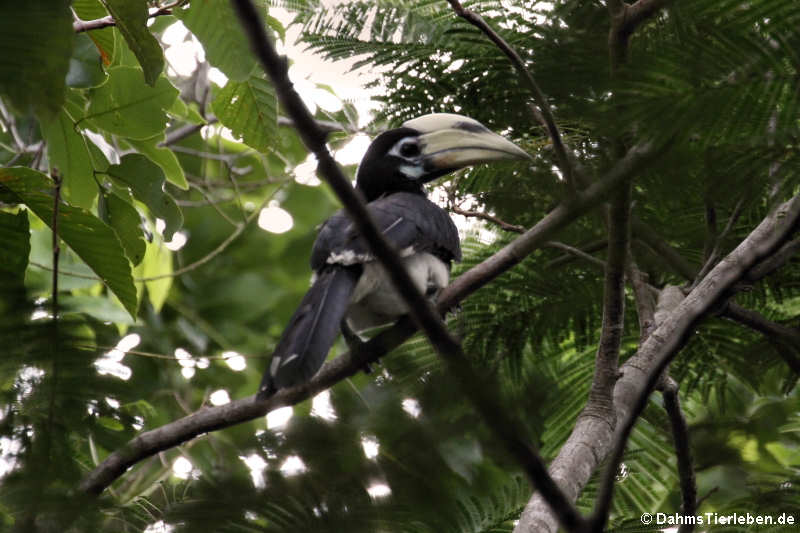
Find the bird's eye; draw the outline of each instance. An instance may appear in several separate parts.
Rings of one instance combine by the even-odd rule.
[[[420,149],[417,143],[411,142],[407,142],[402,144],[399,149],[399,153],[404,157],[413,157],[419,155]]]

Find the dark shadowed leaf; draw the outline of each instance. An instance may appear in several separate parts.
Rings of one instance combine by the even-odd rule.
[[[146,83],[154,87],[164,67],[164,56],[160,45],[147,28],[148,12],[148,4],[143,1],[117,0],[101,0],[116,22],[116,26],[135,55],[141,65]]]
[[[58,226],[57,230],[60,237],[96,273],[119,299],[131,316],[135,317],[138,304],[130,266],[122,246],[114,231],[99,219],[86,210],[61,203],[59,207]],[[40,219],[53,229],[53,185],[49,178],[43,174],[24,167],[0,168],[0,185],[8,189]]]
[[[161,168],[141,154],[126,154],[121,160],[120,164],[110,166],[106,171],[119,185],[130,188],[135,198],[145,204],[154,216],[163,219],[165,223],[164,235],[166,240],[170,240],[174,232],[182,226],[183,218],[180,210],[173,199],[164,190],[165,176]]]
[[[33,0],[26,2],[15,2],[7,1],[0,3],[0,93],[7,95],[14,106],[23,113],[33,110],[47,118],[56,114],[64,99],[65,77],[68,71],[74,35],[72,27],[72,14],[67,0]]]

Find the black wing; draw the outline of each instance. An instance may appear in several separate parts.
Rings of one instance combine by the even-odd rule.
[[[399,251],[412,247],[415,252],[427,252],[435,255],[447,263],[461,260],[461,252],[457,229],[447,212],[422,195],[400,192],[383,197],[371,202],[367,206],[373,219],[389,242]],[[328,264],[351,265],[375,260],[366,242],[361,236],[346,213],[342,210],[336,213],[323,224],[313,247],[311,257],[311,266],[313,270],[318,271]]]

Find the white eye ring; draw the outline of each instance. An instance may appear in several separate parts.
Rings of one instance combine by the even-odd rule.
[[[388,154],[408,160],[412,160],[420,155],[420,148],[418,140],[416,137],[404,137],[393,146]]]

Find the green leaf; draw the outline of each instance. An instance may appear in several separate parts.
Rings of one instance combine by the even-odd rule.
[[[141,227],[142,219],[130,201],[113,192],[103,192],[102,197],[102,209],[98,209],[103,220],[113,228],[133,265],[138,265],[144,257],[146,245]]]
[[[82,33],[75,36],[75,47],[70,62],[66,80],[67,85],[74,88],[87,88],[99,86],[106,81],[107,75],[103,69],[101,53],[95,44],[88,35]]]
[[[223,72],[229,79],[237,81],[246,81],[256,66],[256,60],[251,51],[249,42],[242,30],[240,23],[229,2],[223,2],[211,0],[192,1],[188,8],[176,9],[173,12],[202,43],[208,62]],[[267,11],[262,6],[262,14]]]
[[[99,150],[91,150],[93,144],[76,129],[76,123],[82,114],[82,104],[76,94],[76,98],[69,98],[57,116],[53,120],[41,122],[42,134],[47,144],[48,156],[51,168],[57,168],[63,177],[62,193],[69,204],[90,209],[98,192],[97,184],[93,176],[95,169],[107,167],[107,161]]]
[[[173,234],[183,224],[183,215],[172,197],[164,191],[165,176],[160,167],[141,154],[128,154],[122,157],[120,164],[110,166],[105,172],[122,186],[129,187],[135,198],[146,205],[153,215],[164,220],[165,224],[164,236],[166,240],[171,240]]]
[[[169,276],[173,273],[172,256],[172,252],[164,246],[160,239],[156,238],[153,242],[148,243],[144,259],[141,264],[136,267],[134,271],[137,278],[147,278],[159,276],[167,276],[160,279],[142,282],[147,290],[147,294],[151,304],[156,313],[160,312],[166,300],[172,285],[172,277]]]
[[[109,27],[85,32],[95,45],[101,56],[102,61],[105,66],[109,66],[113,63],[117,50],[116,44],[117,32],[114,27]],[[72,4],[72,8],[80,19],[85,21],[99,19],[108,16],[108,12],[99,0],[73,0]]]
[[[27,2],[0,2],[0,93],[8,96],[12,104],[23,114],[32,109],[45,118],[57,114],[64,98],[65,78],[68,71],[73,42],[72,16],[68,0],[31,0]]]
[[[275,93],[271,84],[262,78],[253,76],[244,82],[229,81],[212,102],[212,109],[222,124],[231,129],[234,134],[243,138],[244,142],[255,149],[263,152],[268,150],[277,130],[277,105]]]
[[[30,249],[30,234],[27,213],[22,210],[16,214],[0,211],[0,294],[11,289],[23,287]]]
[[[189,106],[184,102],[182,98],[176,98],[173,104],[168,111],[170,115],[194,124],[204,124],[207,122],[197,110],[193,104],[193,106]]]
[[[138,303],[131,273],[131,268],[121,244],[114,231],[99,219],[86,210],[61,203],[59,207],[58,226],[57,230],[60,237],[104,282],[107,286],[119,299],[131,316],[135,318]],[[0,184],[9,190],[39,218],[52,229],[53,223],[53,186],[48,177],[39,172],[23,167],[0,168]]]
[[[162,49],[147,27],[148,13],[147,3],[143,0],[101,0],[116,22],[116,26],[141,65],[145,81],[150,86],[155,87],[158,79],[164,68],[164,58]]]
[[[109,69],[109,82],[90,92],[90,104],[86,118],[107,132],[130,138],[145,139],[155,136],[164,131],[167,121],[165,110],[170,108],[179,91],[163,76],[158,79],[152,88],[142,81],[139,68],[122,66]]]
[[[160,166],[166,177],[167,181],[184,190],[188,190],[189,186],[182,168],[175,154],[167,148],[158,146],[165,138],[164,133],[150,139],[142,140],[127,139],[129,144],[153,162]]]

